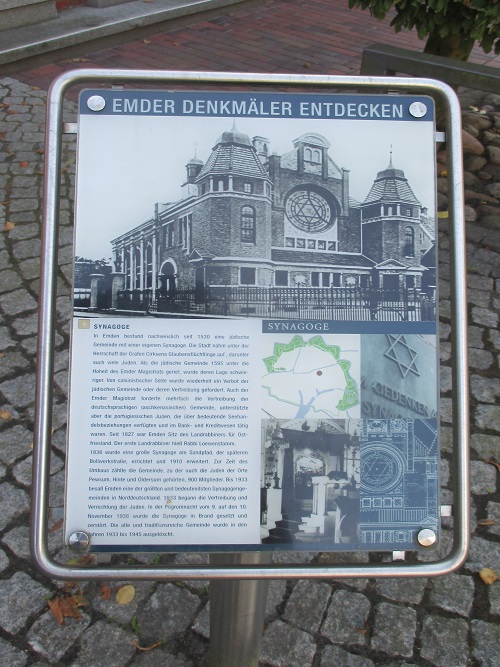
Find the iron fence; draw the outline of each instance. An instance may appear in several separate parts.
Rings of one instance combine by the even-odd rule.
[[[117,309],[143,311],[154,314],[171,313],[242,317],[360,321],[380,320],[385,321],[431,321],[435,319],[435,304],[432,298],[416,289],[404,289],[390,290],[354,287],[317,288],[299,287],[294,288],[280,287],[269,288],[252,286],[219,286],[202,289],[176,289],[166,294],[158,290],[126,290],[118,292]]]

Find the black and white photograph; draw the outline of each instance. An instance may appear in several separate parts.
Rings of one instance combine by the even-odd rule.
[[[316,117],[310,112],[314,102],[300,103],[309,112],[301,117],[198,116],[182,115],[82,115],[77,182],[78,192],[74,300],[75,311],[124,316],[138,314],[172,317],[260,318],[362,321],[435,321],[436,293],[435,178],[428,166],[435,163],[434,123],[424,119],[376,118],[380,104],[357,104],[357,109],[372,107],[375,118]],[[267,95],[239,94],[238,100],[256,99]],[[344,109],[356,104],[319,102]],[[311,101],[330,97],[311,95]]]
[[[262,543],[276,548],[319,548],[327,550],[353,548],[359,541],[360,503],[360,420],[314,420],[310,419],[286,420],[264,419],[262,425],[261,504],[261,527]]]

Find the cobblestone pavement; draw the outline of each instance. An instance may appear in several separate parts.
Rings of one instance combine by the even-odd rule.
[[[0,79],[0,151],[6,158],[0,165],[0,227],[5,230],[0,237],[0,334],[2,343],[0,389],[0,664],[12,667],[31,665],[204,667],[207,663],[209,628],[209,591],[204,582],[165,583],[135,582],[133,601],[120,605],[115,596],[128,582],[101,584],[82,582],[78,586],[52,581],[38,573],[29,560],[28,529],[30,498],[38,281],[40,248],[39,231],[46,92],[11,78]],[[413,665],[444,667],[500,667],[500,580],[488,586],[478,575],[485,566],[500,571],[500,493],[497,468],[486,460],[500,461],[500,382],[499,378],[500,248],[500,97],[475,94],[464,97],[464,122],[469,132],[464,154],[466,173],[467,261],[469,308],[469,365],[471,374],[472,540],[468,561],[459,572],[437,579],[367,580],[271,582],[260,664],[278,667],[406,667]],[[61,525],[64,483],[65,438],[72,247],[72,190],[74,183],[74,140],[66,137],[62,164],[61,217],[58,284],[54,427],[52,443],[50,550],[63,558]],[[450,358],[449,279],[447,220],[440,220],[442,476],[442,503],[451,503],[451,398],[453,389]],[[79,604],[79,618],[68,618],[60,626],[47,603],[61,597]],[[312,553],[280,555],[281,560],[312,559],[328,562],[343,557]],[[446,519],[440,553],[445,554],[451,539],[451,519]],[[205,555],[163,556],[160,562],[204,560]],[[440,209],[446,209],[445,178],[438,178]],[[148,558],[133,556],[110,556],[112,564],[129,558],[146,563]],[[74,120],[75,104],[66,102],[66,121]],[[439,154],[438,174],[444,171],[445,152]],[[151,651],[140,651],[136,646],[148,647],[162,643]],[[282,49],[293,49],[293,42]]]

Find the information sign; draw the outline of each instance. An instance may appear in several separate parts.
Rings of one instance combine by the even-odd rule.
[[[423,96],[116,90],[84,90],[79,102],[75,258],[65,539],[80,531],[89,534],[91,551],[270,550],[418,550],[418,534],[425,529],[437,538],[439,529],[438,367],[436,313],[436,223],[434,106],[432,99]]]

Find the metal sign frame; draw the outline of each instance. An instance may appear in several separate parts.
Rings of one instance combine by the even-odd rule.
[[[466,559],[469,543],[469,432],[465,239],[461,134],[461,110],[455,93],[447,84],[436,80],[393,77],[369,77],[190,72],[130,70],[100,70],[82,69],[64,73],[53,82],[48,94],[45,162],[43,220],[38,336],[34,447],[31,547],[34,562],[43,573],[52,578],[70,580],[108,580],[265,579],[401,577],[427,577],[447,574],[459,568]],[[454,460],[453,480],[454,502],[453,547],[445,558],[432,562],[409,563],[398,559],[398,552],[393,552],[393,563],[359,563],[331,565],[281,565],[268,563],[268,559],[256,559],[258,564],[243,564],[245,559],[235,559],[238,564],[220,565],[220,559],[212,558],[210,566],[160,566],[89,567],[63,565],[53,560],[48,550],[48,531],[47,527],[54,360],[55,306],[57,294],[57,251],[64,94],[72,85],[90,84],[130,85],[154,84],[164,86],[171,84],[252,86],[261,89],[277,86],[291,90],[312,87],[326,91],[346,89],[360,91],[428,94],[438,100],[445,112],[448,159],[452,327],[453,418]]]

